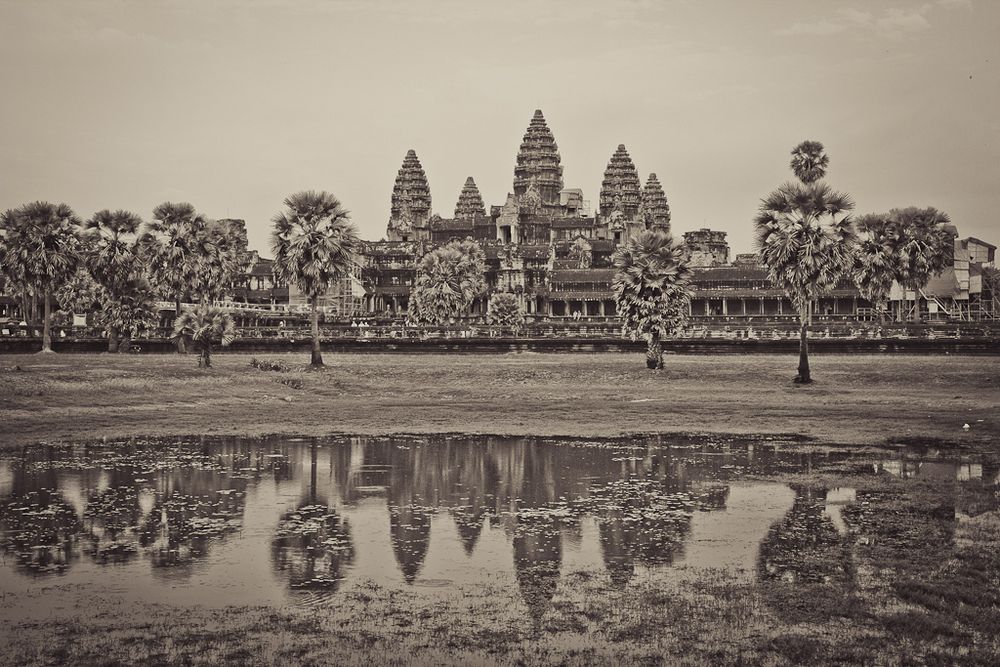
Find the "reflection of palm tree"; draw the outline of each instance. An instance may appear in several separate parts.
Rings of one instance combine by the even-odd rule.
[[[75,509],[58,489],[58,481],[51,463],[56,451],[50,447],[25,449],[22,458],[14,468],[11,492],[0,504],[0,530],[4,535],[0,548],[13,554],[18,567],[34,574],[62,573],[77,559],[76,539],[82,527]],[[45,460],[36,460],[40,454]]]
[[[18,567],[35,574],[62,573],[76,560],[75,539],[82,528],[75,510],[56,489],[54,485],[23,493],[16,491],[0,505],[0,527],[7,536],[2,544],[4,551],[13,552]]]
[[[126,483],[124,479],[116,480],[119,471],[112,470],[112,486],[99,493],[92,490],[84,513],[91,543],[91,556],[97,561],[103,564],[111,562],[124,562],[136,556],[138,552],[136,539],[126,539],[128,532],[134,530],[138,524],[141,512],[137,490],[134,485]]]
[[[191,565],[195,560],[206,555],[212,540],[239,529],[245,504],[246,480],[226,477],[213,470],[174,469],[162,475],[159,481],[154,506],[139,527],[139,544],[149,550],[155,568]]]
[[[634,531],[626,527],[622,519],[621,512],[616,510],[599,523],[599,536],[603,559],[613,585],[617,588],[624,588],[634,575],[634,563],[628,546],[635,541]]]
[[[330,507],[306,504],[284,515],[278,525],[272,545],[272,556],[275,569],[286,574],[291,588],[334,592],[343,578],[343,569],[353,563],[355,554],[349,524]]]
[[[796,496],[792,507],[783,519],[773,525],[761,544],[758,559],[758,576],[764,580],[777,580],[792,583],[828,583],[839,582],[848,583],[853,580],[853,566],[849,544],[841,537],[831,520],[824,512],[826,501],[826,489],[807,486],[793,486]]]
[[[518,519],[513,540],[515,570],[521,594],[536,627],[538,627],[554,596],[560,575],[560,569],[562,558],[562,549],[558,525],[551,518],[543,517],[522,518]]]
[[[272,544],[272,557],[275,570],[286,573],[290,588],[334,592],[343,578],[343,569],[353,563],[355,554],[348,522],[340,517],[334,509],[319,501],[317,492],[318,452],[318,441],[313,439],[310,449],[310,479],[309,488],[298,508],[285,514],[279,522]]]

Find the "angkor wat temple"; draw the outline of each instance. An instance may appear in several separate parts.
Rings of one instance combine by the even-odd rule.
[[[558,145],[541,111],[535,110],[516,157],[512,190],[503,204],[486,207],[472,175],[468,177],[454,207],[453,216],[446,218],[433,212],[431,190],[417,154],[408,150],[395,180],[385,241],[366,243],[359,279],[364,292],[356,306],[366,314],[397,316],[405,313],[418,259],[429,249],[456,239],[473,238],[486,252],[489,294],[473,303],[472,315],[485,315],[490,292],[505,291],[519,295],[528,321],[582,316],[592,320],[615,316],[611,261],[613,249],[643,229],[671,230],[671,212],[664,189],[654,172],[643,181],[624,144],[613,151],[604,173],[597,211],[591,212],[580,188],[565,188]],[[731,264],[726,232],[701,229],[682,234],[695,274],[691,315],[696,318],[782,319],[796,314],[788,298],[770,283],[753,255],[738,255]],[[991,257],[995,247],[972,238],[956,243],[956,269],[929,286],[925,309],[970,316],[969,242]],[[820,301],[817,312],[828,317],[850,319],[869,313],[871,307],[851,284],[845,284]]]
[[[486,206],[472,175],[467,178],[448,219],[433,212],[429,182],[415,150],[408,150],[395,179],[385,240],[365,242],[355,274],[331,291],[325,302],[341,317],[369,316],[385,322],[404,319],[418,260],[429,250],[455,239],[473,238],[484,249],[487,260],[487,294],[472,303],[471,318],[484,319],[491,293],[510,292],[518,295],[528,322],[609,321],[615,316],[612,257],[615,248],[643,229],[671,230],[671,212],[664,189],[654,172],[643,181],[625,146],[619,144],[610,156],[601,186],[598,209],[592,212],[580,188],[565,188],[560,154],[553,134],[539,109],[532,117],[516,157],[512,190],[501,205]],[[694,322],[748,324],[796,321],[796,311],[783,291],[771,284],[754,254],[739,254],[731,259],[726,232],[702,228],[681,234],[694,270],[691,315]],[[1000,289],[985,279],[984,268],[993,266],[996,246],[971,237],[960,240],[956,235],[954,264],[921,291],[921,313],[929,320],[978,320],[1000,318]],[[816,311],[819,321],[872,320],[872,308],[851,283],[844,283],[820,300]],[[238,300],[254,303],[300,303],[293,290],[273,282],[268,260],[257,261]],[[895,309],[904,306],[914,297],[896,288],[891,296]],[[744,224],[751,225],[752,210]]]

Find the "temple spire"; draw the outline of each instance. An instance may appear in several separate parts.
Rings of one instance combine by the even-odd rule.
[[[560,201],[560,192],[563,188],[561,160],[557,145],[541,111],[536,110],[523,138],[516,160],[514,186],[514,195],[523,195],[534,189],[538,194],[543,205],[558,205]]]
[[[431,197],[427,178],[420,162],[414,150],[410,149],[406,155],[396,177],[391,199],[391,212],[389,224],[389,238],[400,237],[393,240],[416,240],[414,230],[425,229],[431,214]]]
[[[628,218],[634,218],[638,213],[641,203],[641,186],[638,174],[634,164],[624,144],[619,144],[611,158],[604,173],[600,195],[600,211],[602,215],[608,216],[618,210]]]
[[[670,223],[671,217],[669,205],[664,191],[655,173],[651,173],[642,192],[642,217],[647,229],[659,229],[666,232],[670,232]]]
[[[473,177],[469,176],[465,182],[456,204],[454,216],[456,219],[469,218],[473,218],[486,215],[485,208],[481,195],[475,182]]]

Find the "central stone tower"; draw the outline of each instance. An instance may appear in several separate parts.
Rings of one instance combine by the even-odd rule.
[[[410,149],[407,153],[395,181],[391,199],[391,213],[387,232],[390,241],[404,241],[425,240],[429,238],[428,224],[431,214],[431,197],[427,178],[420,162],[414,150]]]
[[[600,211],[603,216],[610,216],[615,212],[621,212],[625,218],[631,220],[636,218],[641,204],[641,185],[636,168],[624,144],[619,144],[616,150],[610,159],[604,174],[600,196]]]
[[[524,136],[517,156],[514,177],[514,194],[519,197],[528,194],[530,190],[536,192],[543,206],[560,206],[560,193],[563,187],[561,160],[557,145],[541,111],[536,110]]]

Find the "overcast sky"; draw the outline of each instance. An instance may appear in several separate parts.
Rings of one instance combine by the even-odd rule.
[[[305,188],[330,190],[348,206],[365,239],[384,237],[393,180],[408,148],[416,149],[428,175],[435,213],[450,218],[464,179],[473,175],[487,204],[500,204],[511,189],[516,151],[534,110],[541,107],[560,147],[566,187],[580,187],[596,209],[602,173],[617,144],[626,143],[643,180],[654,171],[666,189],[676,233],[707,226],[728,232],[734,252],[751,251],[750,222],[761,197],[788,177],[789,151],[802,139],[822,140],[832,158],[827,182],[853,195],[859,212],[883,211],[895,206],[935,206],[950,214],[961,233],[1000,243],[1000,2],[994,0],[713,2],[709,0],[603,2],[377,2],[366,0],[242,0],[174,2],[0,0],[0,209],[39,199],[66,202],[85,218],[102,208],[127,208],[148,219],[156,203],[187,200],[206,216],[246,218],[252,246],[268,253],[270,222],[286,195]]]

